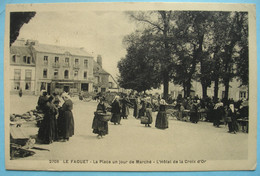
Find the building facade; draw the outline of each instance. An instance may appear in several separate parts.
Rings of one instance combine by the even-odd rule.
[[[237,79],[233,79],[233,81],[228,85],[230,85],[229,92],[229,98],[232,99],[236,101],[243,99],[248,99],[249,95],[249,91],[248,86],[241,86],[241,82],[236,80]],[[183,87],[172,83],[170,83],[169,86],[169,93],[173,98],[177,98],[177,97],[180,93],[183,97],[184,96]],[[202,87],[200,82],[194,81],[192,83],[191,91],[191,95],[192,97],[197,96],[201,98],[202,98]],[[220,84],[219,87],[218,93],[218,97],[219,99],[223,99],[225,94],[225,89],[223,84]],[[213,97],[214,95],[214,83],[212,83],[211,88],[210,86],[207,90],[207,93],[208,97]]]
[[[99,54],[97,57],[97,62],[94,62],[93,75],[94,73],[94,91],[97,92],[107,92],[109,89],[111,84],[110,84],[109,80],[110,74],[103,69],[102,66],[102,58]]]
[[[91,92],[93,87],[93,57],[91,56],[82,49],[78,48],[61,47],[57,46],[45,45],[39,45],[34,47],[37,60],[36,63],[36,78],[37,76],[36,85],[36,91],[37,93],[44,89],[49,93],[56,92],[64,92],[77,93],[81,91],[86,91]]]
[[[25,46],[12,46],[10,49],[10,68],[9,72],[10,86],[10,92],[14,94],[20,92],[20,88],[24,94],[35,94],[35,65],[35,59],[33,56],[32,52],[32,48],[24,45]]]
[[[92,92],[93,90],[94,77],[93,74],[93,67],[94,61],[93,57],[89,54],[82,48],[66,47],[51,45],[41,44],[36,41],[30,40],[25,41],[19,41],[11,47],[11,64],[10,62],[11,68],[11,73],[12,91],[19,91],[16,89],[23,88],[27,89],[30,84],[31,93],[39,94],[41,90],[46,90],[50,94],[54,92],[64,92],[77,93],[81,91],[85,91]],[[25,62],[25,55],[27,59]],[[29,84],[29,79],[31,82]],[[20,53],[19,55],[18,50]]]

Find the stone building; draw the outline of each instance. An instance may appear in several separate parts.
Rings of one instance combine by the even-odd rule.
[[[233,81],[228,85],[230,85],[229,92],[229,98],[231,98],[236,101],[237,101],[243,98],[247,99],[249,96],[249,91],[248,86],[241,86],[241,82],[240,82],[235,79],[233,79]],[[184,95],[183,88],[184,87],[177,85],[172,84],[174,83],[170,83],[169,86],[169,93],[173,98],[177,98],[177,97],[180,93],[182,96]],[[191,95],[192,97],[197,96],[201,98],[202,98],[202,87],[200,82],[194,81],[192,83],[191,91]],[[219,87],[218,94],[218,98],[220,99],[224,98],[225,93],[225,89],[223,84],[220,84]],[[212,83],[211,88],[210,86],[207,90],[207,94],[209,97],[213,97],[214,95],[214,83]]]
[[[102,58],[99,54],[97,57],[97,62],[94,62],[93,72],[94,76],[94,91],[97,92],[104,92],[108,91],[110,87],[110,83],[109,80],[110,74],[103,69],[102,66]]]
[[[66,91],[67,92],[76,93],[80,91],[85,91],[92,92],[94,80],[93,73],[94,62],[93,57],[82,48],[69,47],[57,46],[53,45],[41,44],[37,41],[29,40],[19,40],[12,45],[11,47],[10,55],[11,59],[11,67],[10,71],[11,73],[12,91],[19,91],[16,89],[23,88],[26,90],[30,89],[30,93],[38,94],[42,90],[46,90],[50,94],[55,91],[60,92]]]
[[[10,47],[10,67],[9,71],[10,87],[10,92],[13,93],[18,93],[18,92],[21,88],[23,92],[25,94],[34,94],[35,92],[35,63],[35,59],[32,52],[33,51],[31,47],[25,45],[23,46],[13,45],[15,46]]]
[[[76,93],[82,91],[87,91],[91,92],[93,85],[93,57],[81,48],[77,48],[56,46],[52,45],[39,44],[34,46],[36,57],[37,58],[36,65],[36,78],[37,76],[36,85],[36,93],[43,89],[47,90],[48,93],[52,93],[53,91],[60,92],[67,92]]]

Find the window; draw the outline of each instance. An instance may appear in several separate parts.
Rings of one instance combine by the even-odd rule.
[[[47,78],[47,69],[43,69],[43,78]]]
[[[246,93],[246,91],[240,91],[239,93],[239,97],[240,99],[247,98]]]
[[[44,56],[44,65],[48,65],[48,56]]]
[[[68,66],[69,66],[69,58],[65,58],[65,65]]]
[[[79,59],[76,58],[75,61],[75,65],[78,65],[79,63]]]
[[[87,68],[88,68],[88,60],[85,59],[84,62],[84,67]]]
[[[95,79],[95,83],[99,83],[100,81],[100,80],[99,76],[96,76]]]
[[[69,78],[69,72],[70,71],[66,70],[64,72],[64,78],[67,79]]]
[[[31,57],[29,56],[23,56],[23,63],[27,64],[31,64]]]
[[[12,62],[14,62],[15,64],[16,60],[16,55],[13,55],[12,58]]]
[[[31,82],[26,82],[25,85],[25,90],[30,90],[31,88]]]
[[[77,78],[78,76],[78,71],[76,69],[74,72],[74,77]]]
[[[32,71],[30,70],[26,70],[25,73],[25,80],[31,80],[32,75]]]
[[[45,82],[41,82],[41,86],[40,90],[46,90],[46,83]]]
[[[23,62],[26,63],[27,61],[27,57],[25,56],[23,56]]]
[[[84,72],[84,79],[87,79],[87,72]]]
[[[20,88],[20,82],[14,82],[14,90],[19,90]]]
[[[54,72],[54,78],[58,78],[58,69],[55,69]]]
[[[27,57],[27,64],[31,64],[31,57]]]
[[[55,63],[59,63],[59,57],[55,57],[55,61],[54,59]]]
[[[15,69],[14,72],[14,79],[16,80],[20,80],[21,78],[21,70],[19,69]]]

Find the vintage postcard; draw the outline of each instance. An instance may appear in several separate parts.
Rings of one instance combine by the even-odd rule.
[[[11,170],[85,171],[202,171],[225,170],[254,170],[256,166],[257,118],[257,87],[256,30],[256,13],[254,4],[196,3],[125,3],[118,3],[8,4],[6,10],[4,64],[5,140],[5,153],[6,169]]]

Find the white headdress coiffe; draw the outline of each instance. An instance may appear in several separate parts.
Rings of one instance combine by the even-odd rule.
[[[112,102],[116,101],[115,100],[119,101],[120,97],[117,95],[116,95],[113,100]]]
[[[161,99],[159,103],[161,105],[168,105],[164,99]]]
[[[61,97],[64,98],[71,99],[71,98],[68,93],[64,92],[65,93],[62,93]]]

